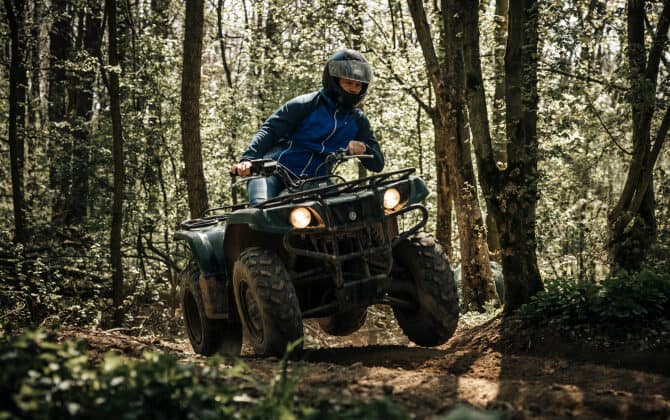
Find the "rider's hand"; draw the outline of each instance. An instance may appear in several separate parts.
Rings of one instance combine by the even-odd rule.
[[[250,176],[251,174],[251,167],[252,165],[250,161],[243,161],[232,165],[231,172],[233,174],[235,174],[244,177]]]
[[[365,144],[361,142],[356,140],[351,140],[353,141],[350,141],[347,147],[347,152],[351,155],[357,155],[364,154],[366,150],[367,149]]]

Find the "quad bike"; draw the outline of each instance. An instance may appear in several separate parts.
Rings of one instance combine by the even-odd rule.
[[[279,175],[287,187],[279,196],[252,207],[245,203],[206,210],[204,217],[183,222],[174,237],[188,247],[189,260],[181,275],[181,295],[186,329],[195,352],[205,355],[216,353],[240,354],[243,333],[258,355],[283,355],[287,345],[303,336],[303,319],[315,318],[326,333],[339,336],[353,333],[363,325],[369,305],[386,304],[391,306],[401,328],[411,341],[422,346],[437,346],[447,341],[455,331],[459,314],[456,284],[447,257],[438,243],[429,234],[421,232],[429,214],[421,202],[428,194],[425,183],[409,168],[349,181],[336,174],[307,179],[298,179],[274,160],[259,159],[252,162],[252,177]],[[332,173],[338,164],[353,157],[341,151],[330,155],[325,162]],[[411,218],[409,229],[400,229]],[[233,184],[241,184],[252,178],[244,178]]]

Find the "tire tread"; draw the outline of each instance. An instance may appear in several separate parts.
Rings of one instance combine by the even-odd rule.
[[[419,310],[411,312],[397,308],[392,308],[401,328],[411,341],[421,346],[436,346],[444,343],[454,334],[457,325],[459,316],[458,297],[455,283],[446,254],[440,245],[431,235],[424,232],[420,232],[412,236],[396,247],[395,258],[413,274],[419,300]]]

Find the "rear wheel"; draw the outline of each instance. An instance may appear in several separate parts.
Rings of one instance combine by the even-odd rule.
[[[367,308],[360,308],[338,313],[330,317],[321,319],[318,322],[324,332],[331,335],[338,336],[344,336],[354,333],[362,327],[366,319],[367,313]]]
[[[186,329],[194,351],[199,354],[208,356],[218,352],[229,355],[240,355],[242,343],[242,328],[236,317],[231,315],[233,319],[228,320],[212,319],[207,319],[198,282],[199,281],[200,271],[195,261],[190,261],[187,267],[181,274],[181,300]]]
[[[410,340],[419,345],[426,346],[435,346],[445,343],[453,334],[456,328],[459,315],[458,298],[455,281],[446,255],[440,246],[431,235],[424,233],[418,233],[399,243],[394,249],[394,262],[400,265],[405,275],[396,281],[411,282],[415,291],[414,302],[417,309],[411,310],[394,306],[393,310],[400,327]]]
[[[284,354],[287,345],[303,336],[302,316],[298,301],[293,284],[283,263],[273,251],[261,248],[255,247],[244,250],[234,265],[233,281],[235,297],[239,313],[246,335],[247,339],[254,348],[257,354],[266,356],[273,355],[280,356]],[[299,345],[297,351],[303,346]]]

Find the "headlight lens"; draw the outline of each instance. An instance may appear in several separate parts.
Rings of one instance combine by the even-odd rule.
[[[399,191],[395,188],[389,188],[384,192],[383,203],[385,209],[393,209],[399,204],[400,200],[400,195]]]
[[[290,222],[293,227],[298,228],[304,228],[308,226],[311,222],[312,216],[310,211],[306,208],[302,207],[299,207],[292,210],[290,214]]]

